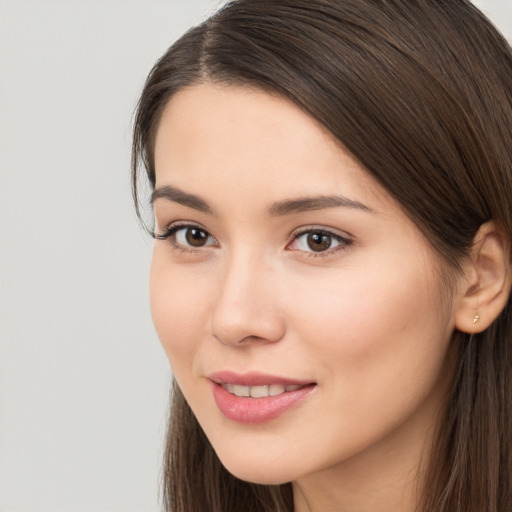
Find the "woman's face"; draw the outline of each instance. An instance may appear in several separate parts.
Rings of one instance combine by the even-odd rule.
[[[426,240],[397,204],[318,123],[285,99],[250,89],[200,84],[175,94],[163,113],[156,139],[156,188],[153,196],[157,235],[151,271],[151,303],[154,322],[180,388],[224,465],[239,478],[260,483],[278,483],[370,467],[392,461],[408,461],[413,468],[444,398],[450,376],[447,352],[453,328],[454,299],[447,298],[438,269],[440,263]]]

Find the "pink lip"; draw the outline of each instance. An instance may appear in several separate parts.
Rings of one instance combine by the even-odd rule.
[[[303,401],[317,385],[313,382],[291,379],[252,372],[243,374],[239,374],[229,371],[223,371],[212,374],[209,378],[212,383],[212,388],[215,401],[219,409],[226,418],[240,423],[253,424],[263,423],[276,418]],[[285,392],[279,395],[260,398],[239,397],[229,392],[220,384],[225,383],[246,386],[257,386],[275,384],[286,385],[296,385],[305,386],[296,390]]]

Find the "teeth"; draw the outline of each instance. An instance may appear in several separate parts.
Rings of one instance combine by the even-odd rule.
[[[265,386],[251,386],[250,389],[250,396],[254,398],[260,398],[269,396],[269,386],[263,385]]]
[[[250,388],[251,387],[247,386],[234,385],[233,388],[233,392],[236,396],[243,397],[249,397],[250,395]]]
[[[289,385],[285,386],[278,384],[255,386],[245,386],[225,383],[221,385],[230,393],[240,397],[262,398],[270,396],[276,396],[287,392],[296,391],[304,386],[299,385]]]
[[[275,396],[281,394],[285,392],[285,387],[282,385],[274,384],[269,386],[269,395],[271,396]]]

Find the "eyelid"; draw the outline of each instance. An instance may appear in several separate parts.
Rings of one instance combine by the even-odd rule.
[[[187,221],[174,221],[167,224],[161,229],[155,230],[154,234],[155,238],[164,237],[168,237],[170,232],[177,231],[178,229],[189,228],[195,228],[200,229],[204,231],[210,235],[209,231],[200,224],[195,222]]]
[[[289,238],[292,240],[301,235],[312,232],[312,231],[316,231],[328,234],[338,239],[340,239],[346,242],[353,242],[353,236],[345,231],[342,231],[338,229],[324,226],[322,225],[306,225],[296,229],[291,233]]]

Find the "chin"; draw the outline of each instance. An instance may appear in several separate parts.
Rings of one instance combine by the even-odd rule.
[[[299,476],[296,470],[292,472],[291,468],[282,467],[282,465],[264,461],[260,462],[252,460],[224,460],[221,458],[221,462],[228,472],[240,480],[261,485],[279,485],[284,484],[296,479]]]

